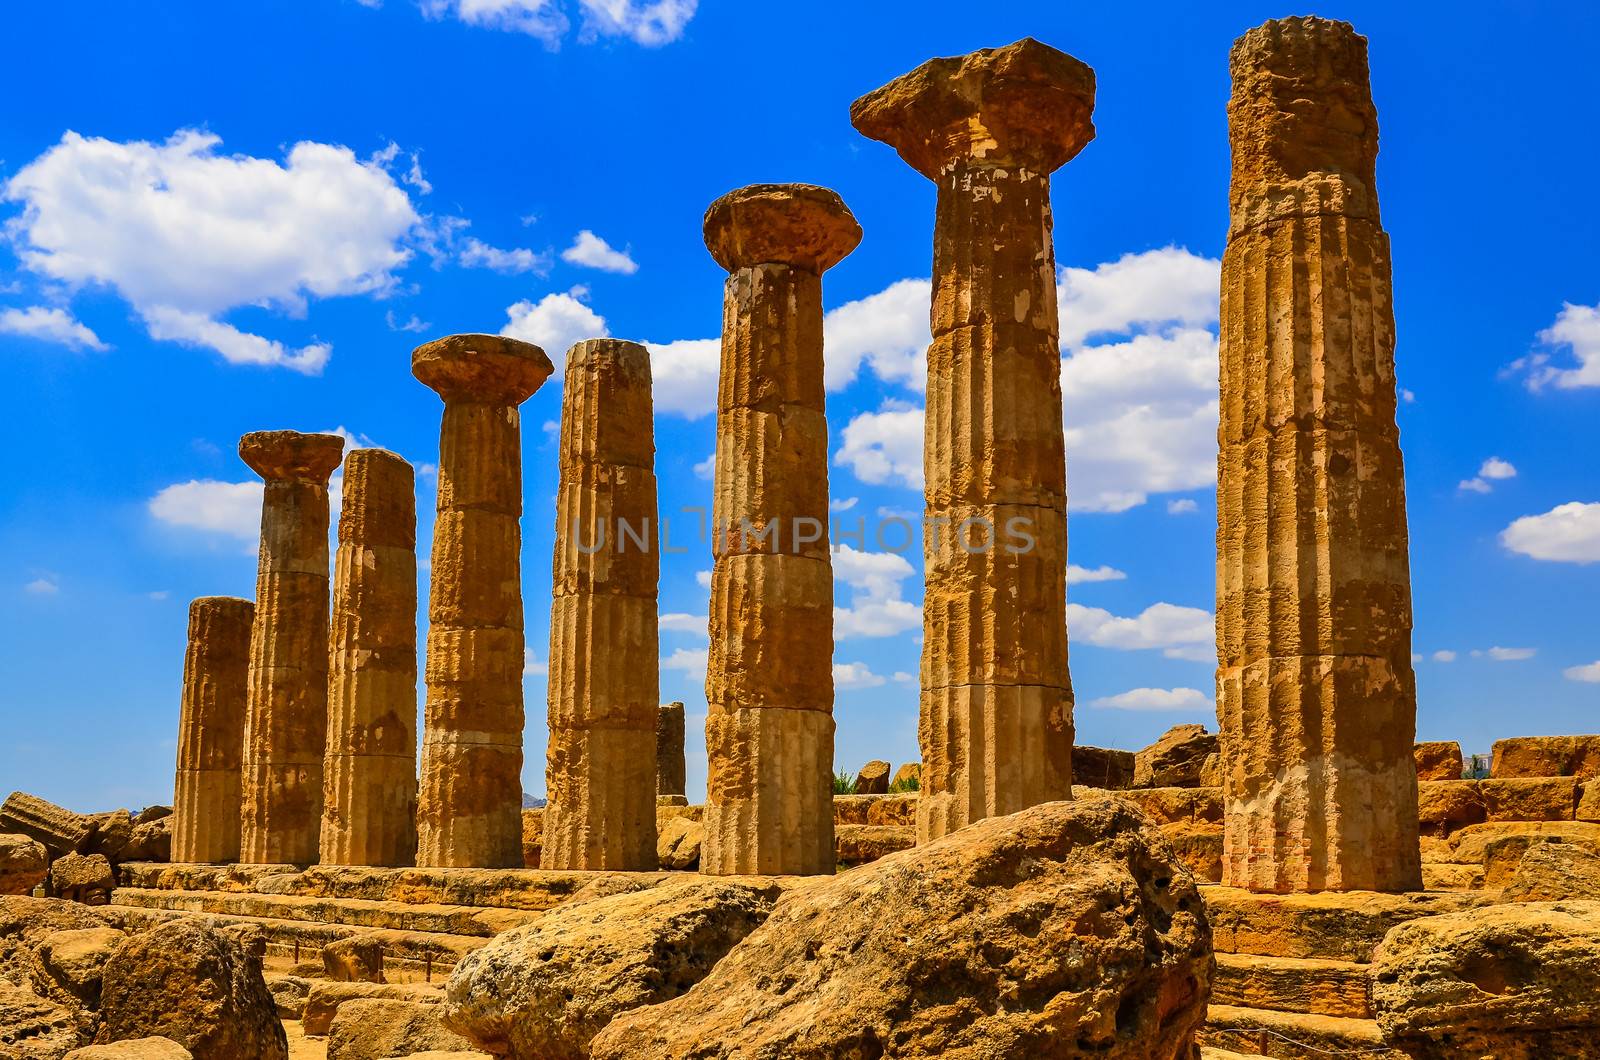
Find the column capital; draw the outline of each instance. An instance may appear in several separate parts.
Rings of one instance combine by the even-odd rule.
[[[853,251],[862,239],[861,227],[838,194],[830,189],[808,184],[755,184],[732,191],[713,202],[705,214],[703,226],[706,245],[715,260],[729,272],[760,264],[785,264],[821,274]]]
[[[852,103],[852,125],[865,136],[889,144],[915,169],[934,180],[957,160],[977,160],[1024,165],[1048,174],[1071,159],[1093,138],[1094,72],[1083,62],[1029,37],[1004,47],[979,50],[964,56],[933,59]]]
[[[237,451],[244,463],[267,481],[302,480],[325,485],[342,460],[345,441],[340,435],[310,434],[287,430],[250,432],[241,437]]]
[[[536,345],[504,336],[480,334],[461,334],[449,336],[418,346],[412,353],[412,374],[447,401],[456,399],[512,405],[519,405],[533,395],[553,372],[553,365],[543,350]]]

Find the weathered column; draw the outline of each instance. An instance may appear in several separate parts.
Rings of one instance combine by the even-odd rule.
[[[709,763],[701,871],[708,874],[818,874],[834,870],[832,799],[833,585],[828,538],[827,431],[824,406],[821,276],[859,244],[861,228],[835,192],[806,184],[751,185],[713,202],[704,219],[705,242],[716,261],[730,272],[724,295],[713,510],[715,533],[709,629],[707,748]]]
[[[418,865],[439,867],[517,867],[521,865],[521,779],[524,714],[522,678],[525,654],[520,565],[522,490],[519,406],[541,386],[554,367],[538,346],[498,336],[468,334],[447,337],[418,347],[412,354],[412,373],[445,400],[441,432],[437,511],[433,545],[425,680],[427,685],[418,820]]]
[[[242,768],[248,700],[247,693],[251,635],[255,607],[251,601],[229,597],[204,597],[191,602],[181,698],[174,797],[171,860],[175,863],[232,863],[240,860]]]
[[[686,795],[685,727],[685,706],[683,702],[676,701],[658,706],[656,722],[656,795]]]
[[[1093,138],[1094,72],[1074,58],[1027,38],[1010,46],[930,61],[854,103],[850,117],[859,132],[894,146],[904,160],[938,185],[925,432],[925,599],[919,735],[923,762],[918,813],[919,839],[933,839],[977,819],[1070,797],[1073,729],[1065,618],[1066,492],[1056,288],[1048,178]]]
[[[363,447],[346,456],[334,572],[328,728],[321,844],[322,864],[360,866],[404,866],[414,864],[416,849],[417,585],[415,475],[410,463],[390,451]]]
[[[1232,51],[1233,94],[1228,107],[1233,158],[1230,232],[1222,270],[1217,585],[1218,701],[1225,805],[1224,882],[1263,891],[1420,889],[1414,744],[1415,690],[1410,658],[1412,622],[1403,476],[1397,426],[1389,246],[1379,221],[1375,184],[1377,128],[1368,75],[1366,42],[1345,23],[1297,17],[1265,24],[1239,38]]]
[[[617,339],[595,339],[576,343],[567,354],[561,425],[548,684],[549,738],[541,868],[651,871],[658,867],[655,822],[655,725],[659,692],[657,507],[650,360],[645,346]]]
[[[245,434],[238,445],[241,459],[265,480],[255,608],[251,640],[243,770],[243,800],[240,862],[309,865],[318,861],[327,716],[329,619],[329,477],[340,461],[345,440],[337,435],[271,431]]]

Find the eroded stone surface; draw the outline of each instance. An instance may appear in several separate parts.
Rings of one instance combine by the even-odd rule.
[[[1502,893],[1502,900],[1509,902],[1553,901],[1573,899],[1592,899],[1600,895],[1600,854],[1579,845],[1558,841],[1550,841],[1530,846],[1524,853],[1513,875]]]
[[[1462,780],[1464,769],[1464,761],[1459,743],[1452,741],[1429,741],[1415,743],[1413,754],[1419,782]]]
[[[441,1020],[442,1006],[395,999],[368,998],[351,1000],[340,1007],[330,1026],[327,1047],[327,1060],[382,1060],[393,1057],[410,1057],[424,1051],[462,1051],[470,1048],[470,1043],[444,1026]]]
[[[1254,890],[1413,890],[1421,886],[1416,816],[1415,687],[1410,658],[1412,618],[1403,474],[1395,418],[1394,336],[1388,239],[1379,223],[1374,175],[1378,139],[1364,40],[1347,24],[1310,17],[1267,22],[1234,42],[1229,123],[1233,160],[1230,233],[1222,271],[1218,511],[1218,701],[1226,807],[1224,880]]]
[[[1010,46],[930,61],[853,103],[851,123],[865,135],[892,145],[907,162],[938,185],[925,434],[925,600],[920,725],[922,761],[919,837],[931,840],[977,819],[1071,796],[1072,695],[1068,671],[1065,611],[1065,465],[1049,176],[1093,137],[1094,74],[1086,64],[1027,38]]]
[[[891,764],[881,760],[874,760],[866,763],[856,775],[854,783],[854,795],[882,795],[888,793]]]
[[[81,850],[93,833],[93,823],[89,818],[27,793],[14,790],[0,806],[0,832],[24,835],[40,843],[53,857]]]
[[[658,706],[656,729],[657,796],[684,796],[686,789],[685,729],[685,706],[680,700]]]
[[[1518,737],[1497,741],[1492,750],[1491,775],[1496,778],[1573,777],[1587,779],[1600,776],[1600,735],[1569,735],[1540,737]]]
[[[1136,753],[1132,785],[1136,788],[1200,787],[1207,758],[1218,751],[1218,736],[1207,732],[1202,724],[1186,724],[1171,727],[1155,743]]]
[[[148,1037],[139,1039],[118,1042],[110,1044],[91,1046],[68,1053],[61,1060],[193,1060],[193,1053],[166,1037]]]
[[[525,648],[520,568],[522,477],[519,405],[538,390],[554,369],[548,357],[536,346],[501,336],[457,335],[427,343],[412,352],[412,374],[443,397],[437,507],[432,552],[422,766],[418,814],[418,865],[503,868],[523,865],[520,818]]]
[[[16,834],[0,834],[0,895],[27,895],[48,877],[49,855],[44,846],[28,836]]]
[[[172,855],[183,862],[226,863],[239,861],[241,844],[242,772],[248,703],[248,675],[255,606],[251,601],[229,597],[205,597],[194,600],[190,607],[180,712],[172,830]]]

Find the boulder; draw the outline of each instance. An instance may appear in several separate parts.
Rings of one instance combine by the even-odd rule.
[[[1520,778],[1516,779],[1490,779],[1477,782],[1483,799],[1487,821],[1569,821],[1573,819],[1578,798],[1578,784],[1574,778]]]
[[[301,1020],[304,1016],[311,987],[310,980],[296,975],[280,975],[267,980],[268,988],[273,997],[278,1015],[281,1019]]]
[[[327,1035],[340,1008],[344,1005],[357,1000],[372,999],[398,1000],[420,1004],[440,1004],[445,996],[439,987],[429,984],[397,984],[335,983],[317,981],[312,984],[303,1008],[302,1023],[304,1033],[308,1035]]]
[[[1430,741],[1414,743],[1414,758],[1419,781],[1445,781],[1462,779],[1464,771],[1463,756],[1458,742],[1452,741]]]
[[[332,1022],[327,1045],[327,1060],[381,1060],[412,1055],[422,1051],[457,1051],[471,1048],[471,1043],[445,1028],[440,1021],[441,1005],[373,998],[353,1000],[342,1006]]]
[[[657,851],[659,866],[665,870],[682,870],[693,871],[698,869],[702,844],[704,839],[704,829],[702,824],[684,817],[673,817],[658,826],[657,841]]]
[[[1386,1042],[1420,1060],[1492,1057],[1496,1060],[1600,1059],[1600,926],[1600,902],[1540,902],[1494,906],[1411,921],[1390,930],[1374,956],[1372,1003]]]
[[[321,953],[325,972],[328,979],[337,982],[359,982],[384,983],[384,948],[381,940],[365,936],[351,936],[323,945]]]
[[[1197,879],[1215,883],[1222,879],[1223,829],[1220,824],[1200,823],[1166,825],[1161,828],[1162,832],[1171,843],[1180,860]]]
[[[901,765],[892,778],[890,784],[890,791],[897,793],[918,791],[920,786],[921,762],[909,762]]]
[[[135,824],[128,844],[122,852],[122,860],[126,862],[146,862],[165,863],[171,860],[171,834],[172,818],[170,814],[154,820]]]
[[[880,760],[874,760],[866,763],[856,776],[853,790],[856,795],[880,795],[888,793],[891,764]]]
[[[587,1057],[590,1040],[621,1012],[673,1000],[705,976],[730,949],[765,920],[780,892],[776,885],[698,878],[554,909],[534,923],[503,933],[459,962],[447,985],[445,1024],[489,1052],[519,1060],[562,1060]]]
[[[1075,745],[1071,753],[1071,768],[1073,784],[1108,790],[1122,790],[1132,786],[1136,766],[1134,752],[1081,745]]]
[[[68,854],[57,859],[50,865],[50,891],[56,897],[89,905],[108,905],[111,891],[115,885],[115,876],[109,860],[102,854]]]
[[[0,895],[28,895],[47,878],[49,869],[49,854],[45,847],[36,840],[21,834],[0,834]]]
[[[161,805],[152,805],[141,810],[139,814],[135,816],[134,821],[136,825],[148,824],[171,816],[174,812],[172,807]]]
[[[93,824],[88,818],[35,796],[20,792],[12,792],[0,807],[0,833],[15,833],[25,835],[39,842],[54,856],[76,852],[85,844],[93,831]]]
[[[53,932],[38,943],[36,951],[45,970],[58,985],[89,1009],[99,1009],[104,966],[116,950],[128,937],[123,931],[108,927],[99,927]]]
[[[0,896],[0,938],[18,940],[30,946],[35,946],[48,936],[58,932],[108,927],[105,916],[76,903],[53,899],[22,896]]]
[[[873,862],[889,854],[915,846],[916,834],[914,826],[896,825],[844,825],[835,827],[836,859],[841,868]]]
[[[258,961],[250,957],[240,944],[207,922],[192,918],[168,922],[124,942],[105,963],[101,1000],[101,1043],[155,1036],[168,1037],[189,1049],[196,1060],[287,1060],[287,1040]]]
[[[589,1044],[596,1060],[644,1060],[779,1057],[792,1060],[856,1057],[1094,1057],[1100,1060],[1173,1060],[1192,1056],[1192,1034],[1204,1018],[1212,966],[1211,934],[1198,888],[1160,832],[1130,803],[1107,798],[1038,805],[1011,815],[984,819],[932,842],[843,874],[808,882],[787,893],[768,919],[682,997],[622,1013]]]
[[[1498,741],[1493,745],[1491,775],[1496,778],[1574,777],[1584,779],[1600,776],[1600,735],[1570,735],[1542,737],[1518,737]]]
[[[1201,768],[1199,785],[1204,788],[1211,788],[1220,789],[1223,783],[1223,767],[1220,752],[1207,755]]]
[[[1600,897],[1600,855],[1581,846],[1554,839],[1530,846],[1526,849],[1502,894],[1502,900],[1508,902],[1554,901]]]
[[[1456,863],[1484,864],[1490,845],[1507,838],[1520,839],[1524,845],[1553,836],[1600,851],[1600,823],[1570,822],[1502,822],[1478,824],[1462,828],[1451,836],[1449,860]]]
[[[845,794],[833,796],[832,804],[835,826],[854,824],[866,824],[869,808],[878,801],[889,796]]]
[[[0,1056],[8,1060],[54,1060],[87,1043],[86,1028],[81,1021],[80,1014],[71,1007],[40,996],[25,986],[0,978]]]
[[[91,815],[90,820],[94,826],[93,831],[84,846],[83,852],[103,854],[108,860],[114,863],[124,860],[124,852],[130,843],[134,826],[132,813],[124,808],[110,812]]]
[[[1208,734],[1203,725],[1185,724],[1172,727],[1157,742],[1136,753],[1133,784],[1137,788],[1160,787],[1195,787],[1200,785],[1207,756],[1219,752],[1219,738],[1214,734]]]
[[[919,794],[914,792],[892,794],[874,799],[866,807],[865,824],[877,826],[901,826],[915,828],[917,807],[919,800]]]
[[[539,868],[542,854],[542,830],[543,808],[527,808],[522,810],[522,847],[524,868]]]
[[[123,1041],[110,1044],[91,1046],[68,1053],[62,1060],[194,1060],[193,1053],[170,1039],[162,1037],[150,1037],[141,1039]]]

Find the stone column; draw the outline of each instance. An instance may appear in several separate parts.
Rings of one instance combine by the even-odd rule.
[[[234,863],[240,858],[242,780],[241,775],[248,700],[247,692],[251,634],[255,608],[251,601],[229,597],[204,597],[191,602],[181,699],[174,797],[171,860],[175,863]]]
[[[859,132],[894,146],[904,160],[938,185],[925,432],[925,599],[919,735],[923,762],[918,813],[919,840],[927,841],[982,818],[1071,797],[1072,698],[1065,623],[1066,487],[1049,174],[1075,156],[1093,136],[1094,74],[1086,64],[1027,38],[1010,46],[929,62],[855,102],[850,115]]]
[[[593,339],[574,344],[567,356],[561,425],[548,684],[549,738],[541,868],[652,871],[658,867],[655,824],[656,713],[659,693],[657,506],[650,357],[643,345],[615,339]]]
[[[1224,883],[1263,891],[1420,889],[1414,742],[1416,689],[1410,660],[1412,623],[1403,475],[1397,428],[1389,245],[1379,219],[1374,179],[1378,124],[1369,86],[1366,41],[1343,22],[1294,18],[1266,23],[1241,37],[1232,50],[1233,93],[1228,108],[1233,160],[1230,231],[1222,268],[1217,587],[1218,702],[1225,806]]]
[[[675,701],[658,707],[656,723],[656,795],[686,795],[685,732],[685,704]]]
[[[251,640],[243,770],[243,801],[240,861],[245,863],[310,865],[318,862],[327,715],[329,620],[329,477],[340,461],[345,440],[336,435],[272,431],[245,434],[238,445],[241,459],[265,480],[255,609]]]
[[[862,238],[859,225],[835,192],[807,184],[749,186],[718,199],[707,211],[703,228],[710,253],[730,274],[725,286],[714,488],[714,550],[709,629],[707,749],[709,765],[701,872],[711,874],[826,874],[835,868],[832,812],[833,586],[828,538],[827,430],[824,409],[821,274],[851,252]]]
[[[328,732],[320,858],[325,865],[406,866],[414,863],[416,848],[417,589],[415,480],[411,464],[392,452],[364,447],[346,457],[334,573]]]
[[[536,391],[554,370],[541,348],[499,336],[468,334],[447,337],[418,347],[412,354],[412,373],[444,399],[432,564],[425,679],[427,685],[418,822],[418,865],[436,867],[517,867],[521,865],[521,776],[524,721],[523,676],[525,653],[520,564],[522,493],[519,405]]]

